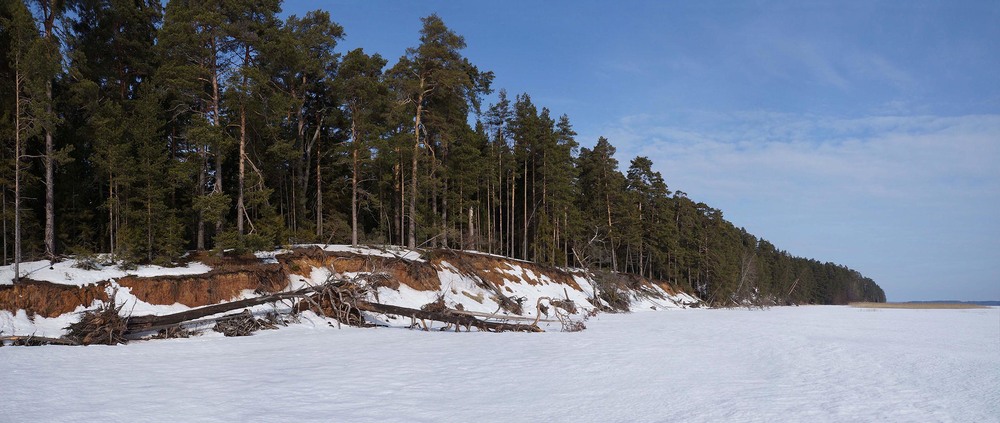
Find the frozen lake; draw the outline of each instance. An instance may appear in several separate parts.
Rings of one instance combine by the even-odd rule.
[[[0,421],[158,421],[181,422],[206,421],[494,422],[805,421],[915,421],[1000,422],[1000,308],[965,310],[876,310],[829,306],[775,308],[768,310],[683,310],[599,316],[587,322],[588,330],[577,333],[430,333],[399,329],[336,329],[309,322],[244,338],[225,338],[215,335],[184,339],[133,343],[123,347],[0,347]]]

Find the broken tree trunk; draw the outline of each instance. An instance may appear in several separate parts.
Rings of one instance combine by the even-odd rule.
[[[481,330],[496,332],[512,331],[529,332],[543,332],[536,324],[515,324],[499,322],[491,322],[483,320],[464,314],[453,314],[448,311],[442,312],[433,312],[377,303],[357,302],[357,308],[364,311],[403,316],[425,320],[432,320],[469,327],[475,327]]]
[[[308,287],[293,291],[208,306],[162,316],[150,315],[132,317],[128,319],[126,334],[155,330],[184,323],[205,317],[229,311],[286,299],[303,298],[330,288],[327,284],[313,287]],[[506,331],[543,332],[536,324],[524,324],[486,321],[464,314],[454,313],[450,310],[439,312],[413,309],[404,307],[355,300],[350,304],[343,304],[349,309],[408,317],[424,320],[430,320],[477,328],[484,331],[501,332]]]
[[[156,315],[136,316],[129,318],[127,333],[132,333],[166,327],[212,315],[229,311],[286,299],[301,297],[313,291],[312,287],[300,289],[296,291],[279,293],[265,296],[207,306],[167,315]]]
[[[0,337],[0,346],[7,342],[11,343],[11,345],[65,345],[69,346],[80,345],[78,342],[64,338],[56,338],[33,336],[14,335],[10,336],[4,336]]]

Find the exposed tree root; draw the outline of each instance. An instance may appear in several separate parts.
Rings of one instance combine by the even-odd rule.
[[[244,309],[241,313],[225,316],[219,319],[213,329],[218,332],[222,333],[226,336],[248,336],[259,330],[268,329],[276,329],[277,325],[275,319],[257,319],[248,309]]]
[[[128,319],[120,314],[123,305],[116,305],[115,297],[116,291],[110,295],[108,301],[101,307],[95,310],[84,312],[79,322],[68,325],[69,332],[66,338],[78,344],[87,345],[96,344],[113,345],[127,343],[125,335],[128,329]]]
[[[69,334],[59,342],[47,341],[69,345],[112,344],[125,343],[129,339],[156,331],[160,337],[188,335],[185,326],[207,317],[239,309],[245,309],[239,313],[209,319],[216,322],[213,329],[229,336],[246,336],[257,330],[274,327],[279,320],[275,315],[269,320],[255,318],[246,307],[292,299],[294,311],[310,310],[320,315],[334,319],[340,324],[362,327],[372,326],[364,317],[363,312],[402,316],[425,322],[429,320],[446,323],[451,327],[493,332],[517,331],[522,332],[542,332],[537,319],[530,323],[503,321],[494,321],[478,318],[466,312],[448,309],[443,302],[429,304],[420,310],[368,301],[373,295],[373,289],[386,275],[377,273],[348,279],[341,278],[331,271],[331,277],[323,284],[305,287],[295,291],[278,293],[259,297],[207,306],[167,315],[123,316],[121,312],[122,306],[115,304],[114,293],[104,306],[96,310],[85,312],[80,321],[69,326]],[[572,302],[550,301],[554,309],[568,309],[573,306]],[[557,313],[557,317],[566,327],[564,313]],[[29,341],[11,338],[10,343]]]

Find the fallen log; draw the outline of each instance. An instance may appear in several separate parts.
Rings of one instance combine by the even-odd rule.
[[[177,313],[165,315],[132,316],[128,320],[126,333],[131,334],[137,332],[159,329],[209,316],[234,310],[277,301],[281,300],[301,297],[315,291],[312,286],[294,291],[278,293],[269,295],[213,305],[192,309]]]
[[[560,320],[548,319],[537,319],[534,317],[515,315],[502,314],[483,312],[477,312],[460,310],[448,309],[448,312],[454,314],[471,316],[484,318],[487,319],[504,320],[515,321],[525,321],[549,323],[558,323]]]
[[[167,315],[157,315],[135,316],[128,318],[126,334],[130,335],[140,332],[162,329],[209,316],[234,310],[286,299],[303,298],[332,287],[326,285],[305,287],[295,291],[279,293],[264,296],[203,307]],[[363,311],[409,317],[417,319],[438,321],[468,327],[475,327],[483,331],[501,332],[508,331],[531,332],[544,332],[535,323],[527,324],[485,321],[454,310],[447,309],[443,311],[429,311],[364,301],[356,300],[345,304],[348,310],[352,308]]]
[[[478,319],[468,315],[451,313],[450,310],[443,312],[434,312],[378,303],[358,302],[356,305],[358,309],[364,311],[410,317],[416,319],[437,321],[454,324],[459,326],[474,327],[484,331],[501,332],[508,331],[531,332],[544,332],[535,324],[527,324],[492,322]]]
[[[15,335],[10,336],[4,336],[0,337],[0,346],[7,342],[11,342],[14,345],[45,345],[49,344],[60,345],[67,345],[72,346],[79,345],[79,343],[73,340],[64,338],[56,338],[35,336]]]

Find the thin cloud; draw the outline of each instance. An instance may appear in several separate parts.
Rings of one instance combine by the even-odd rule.
[[[995,218],[1000,198],[1000,115],[938,116],[887,116],[850,118],[765,112],[718,113],[705,112],[664,116],[643,115],[624,118],[607,136],[618,149],[621,164],[638,154],[649,156],[672,189],[685,191],[693,198],[723,210],[730,220],[796,254],[845,264],[877,279],[889,292],[906,292],[913,298],[945,298],[955,288],[979,289],[990,284],[982,278],[998,277],[995,253],[1000,247],[1000,225]],[[939,284],[959,268],[971,277],[946,286]],[[927,262],[945,263],[928,270]],[[966,239],[965,243],[943,242],[949,239]]]
[[[664,173],[682,181],[690,175],[711,172],[716,180],[739,180],[741,186],[757,183],[762,186],[781,180],[806,180],[836,188],[841,192],[853,192],[877,196],[893,195],[913,199],[925,198],[927,189],[947,188],[957,193],[968,185],[978,193],[983,181],[1000,178],[994,164],[1000,157],[996,134],[1000,133],[1000,116],[935,117],[931,116],[903,117],[894,116],[846,119],[766,113],[762,114],[745,113],[732,116],[720,115],[718,124],[712,126],[690,127],[679,125],[657,125],[650,116],[622,118],[621,125],[608,132],[612,141],[618,140],[620,151],[660,158]],[[738,191],[727,195],[739,197]]]

